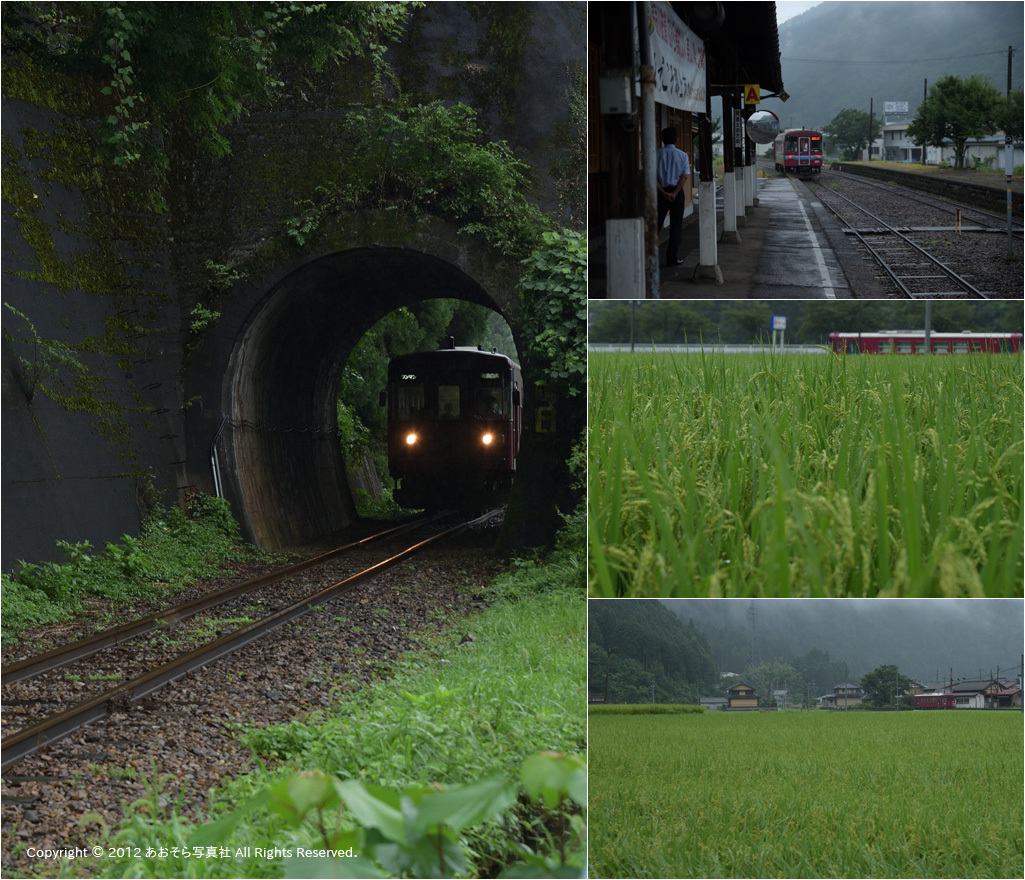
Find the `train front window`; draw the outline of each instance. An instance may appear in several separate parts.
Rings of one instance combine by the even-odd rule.
[[[394,404],[393,418],[400,421],[406,421],[416,418],[422,414],[425,404],[424,387],[422,383],[407,384],[403,383],[395,383],[394,387],[393,400]]]
[[[458,385],[438,385],[438,418],[447,420],[460,418],[460,389]]]
[[[483,371],[478,376],[474,396],[475,413],[481,418],[499,420],[512,420],[512,391],[509,375],[499,371]]]

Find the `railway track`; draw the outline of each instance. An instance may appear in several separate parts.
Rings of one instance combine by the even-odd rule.
[[[224,624],[236,626],[229,632],[218,631],[218,637],[135,674],[130,680],[94,694],[29,723],[2,739],[0,766],[8,768],[46,746],[95,721],[117,712],[166,685],[252,642],[403,561],[418,552],[498,515],[497,509],[482,516],[457,524],[425,539],[419,539],[377,561],[325,586],[322,580],[312,590],[300,589],[274,610],[256,619],[241,622],[229,618]],[[65,705],[66,698],[18,700],[13,690],[19,681],[39,676],[115,646],[124,647],[124,641],[163,627],[162,621],[182,621],[215,604],[226,604],[273,584],[284,584],[299,574],[324,565],[354,549],[399,537],[427,521],[418,520],[215,593],[101,634],[97,637],[12,664],[4,670],[5,716],[13,706]],[[13,669],[14,680],[7,681],[7,669]]]
[[[937,196],[930,195],[903,187],[898,184],[882,182],[851,173],[829,169],[823,171],[818,181],[832,179],[843,180],[851,184],[873,188],[883,193],[892,194],[897,191],[903,200],[916,203],[937,211],[937,223],[949,223],[952,210],[956,219],[960,216],[962,233],[977,232],[1006,233],[1006,216],[992,213],[977,207],[955,203]],[[1019,235],[1023,233],[1023,227],[1019,224],[1012,224],[1012,232]]]
[[[912,237],[917,233],[941,234],[953,231],[943,227],[897,227],[863,205],[818,181],[810,187],[822,203],[843,225],[845,233],[855,236],[903,296],[913,299],[930,298],[991,298],[1001,295],[995,291],[980,289],[967,274],[975,272],[970,263],[968,271],[955,267]],[[888,193],[892,193],[892,188],[879,187]]]

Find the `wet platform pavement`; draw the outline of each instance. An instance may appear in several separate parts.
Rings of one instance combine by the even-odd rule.
[[[739,218],[736,241],[732,233],[724,237],[721,191],[717,198],[717,260],[723,279],[723,284],[692,280],[699,260],[697,203],[691,216],[685,219],[680,254],[684,262],[675,268],[664,265],[668,225],[662,230],[660,251],[661,297],[668,299],[844,299],[854,297],[880,298],[885,296],[876,279],[873,268],[841,231],[839,223],[798,179],[774,178],[758,179],[757,206],[747,208],[746,218]],[[591,267],[589,297],[605,297],[603,247]]]

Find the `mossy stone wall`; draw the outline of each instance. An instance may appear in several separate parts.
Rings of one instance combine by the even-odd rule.
[[[566,103],[584,65],[586,6],[582,3],[429,3],[413,15],[405,42],[391,52],[396,84],[376,82],[368,70],[328,67],[313,83],[248,116],[231,134],[233,153],[217,160],[177,133],[167,131],[165,147],[172,161],[167,183],[158,185],[144,172],[114,170],[96,160],[90,121],[96,110],[96,84],[65,82],[27,64],[5,65],[3,120],[4,278],[3,341],[3,536],[1,568],[54,557],[54,540],[104,542],[138,530],[141,518],[157,497],[169,503],[210,484],[212,442],[237,378],[226,373],[253,319],[252,311],[291,270],[355,242],[348,230],[359,225],[363,243],[377,234],[391,246],[422,240],[431,218],[411,218],[399,212],[327,217],[300,248],[289,226],[319,196],[333,158],[346,144],[336,136],[348,102],[386,100],[396,87],[408,94],[468,103],[481,113],[495,139],[507,139],[516,154],[534,168],[532,199],[552,215],[560,214],[559,181],[548,172],[573,139]],[[450,264],[456,286],[499,307],[515,322],[515,298],[507,281],[516,271],[484,244],[453,233],[453,243],[480,251],[467,265]],[[388,303],[353,298],[345,339]],[[470,278],[469,266],[493,266],[493,277]],[[329,381],[335,361],[317,366],[318,382]],[[351,503],[343,497],[331,501],[342,520]]]

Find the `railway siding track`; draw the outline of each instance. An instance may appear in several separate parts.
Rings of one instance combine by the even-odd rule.
[[[922,215],[917,228],[923,231],[950,231],[952,217],[956,225],[958,218],[975,226],[961,225],[960,232],[979,232],[1006,233],[1006,212],[992,212],[978,201],[969,198],[953,201],[951,197],[958,194],[965,195],[965,190],[978,189],[963,183],[957,191],[908,189],[904,180],[878,180],[847,171],[831,169],[822,173],[826,180],[843,180],[861,187],[867,187],[891,197],[898,193],[900,200],[922,206],[935,213]],[[1020,234],[1024,230],[1020,223],[1014,222],[1012,226],[1014,232]],[[945,225],[923,226],[927,222],[938,222],[945,221]]]
[[[843,225],[845,234],[854,236],[882,269],[898,294],[910,298],[987,298],[1021,295],[1020,272],[1013,261],[1009,263],[1000,258],[1002,244],[995,235],[977,235],[996,231],[997,218],[989,217],[983,212],[925,199],[918,194],[902,193],[897,188],[824,171],[821,178],[808,187]],[[969,224],[961,223],[964,212],[972,212]],[[853,198],[838,191],[837,181]],[[1020,266],[1021,256],[1019,243],[1016,259]]]
[[[945,199],[967,203],[992,215],[999,215],[1006,226],[1006,187],[1002,175],[987,181],[986,177],[979,179],[956,179],[949,174],[931,174],[897,170],[887,166],[883,166],[835,162],[830,170],[835,173],[841,172],[864,181],[877,180],[887,184],[910,188]],[[1013,190],[1013,215],[1020,220],[1023,210],[1023,194],[1019,186]],[[979,172],[967,172],[977,176]]]
[[[181,655],[124,683],[89,697],[72,706],[26,726],[3,739],[0,766],[6,768],[86,725],[122,709],[162,687],[258,639],[267,633],[299,617],[314,608],[372,578],[429,546],[453,536],[497,515],[498,511],[492,511],[482,516],[459,524],[426,539],[420,540],[387,558],[288,604],[263,617]],[[394,538],[397,532],[404,532],[424,522],[418,521],[359,542],[222,591],[214,595],[255,589],[254,580],[262,586],[319,565],[355,546],[362,546],[385,535]],[[42,662],[38,657],[19,662],[23,670],[39,668]],[[60,665],[59,651],[48,652],[48,661]],[[142,627],[151,626],[149,617],[136,624]],[[112,632],[123,632],[136,626],[131,624]],[[165,614],[173,615],[180,609],[170,609]],[[201,604],[200,599],[186,605]]]

